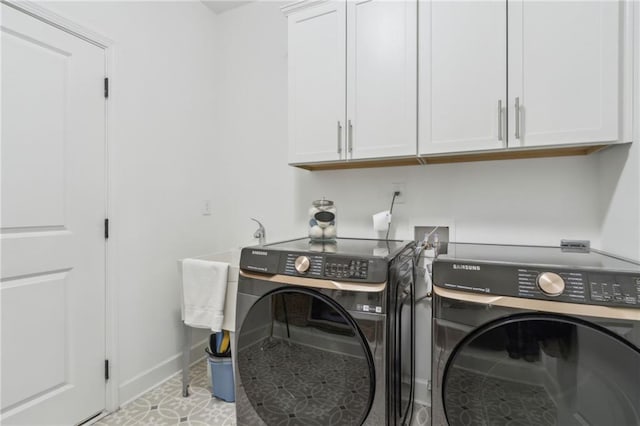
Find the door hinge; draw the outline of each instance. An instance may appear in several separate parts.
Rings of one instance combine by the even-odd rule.
[[[109,379],[109,360],[105,360],[104,367],[104,373],[105,381],[108,381]]]
[[[109,219],[107,218],[105,218],[104,223],[104,238],[107,239],[109,238]]]
[[[107,98],[109,97],[109,80],[106,76],[104,79],[104,97]]]

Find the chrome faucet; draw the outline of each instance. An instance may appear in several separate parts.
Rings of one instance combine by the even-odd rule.
[[[250,219],[258,223],[259,227],[255,232],[254,231],[253,237],[259,239],[259,244],[263,246],[266,242],[266,231],[264,227],[257,219],[252,218]]]

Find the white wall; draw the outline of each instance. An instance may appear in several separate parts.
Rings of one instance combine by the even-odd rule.
[[[286,20],[280,12],[278,3],[269,2],[250,5],[229,11],[219,16],[218,27],[220,38],[217,62],[224,65],[219,70],[216,89],[218,134],[220,142],[216,165],[219,176],[220,211],[224,218],[219,228],[224,242],[233,247],[251,243],[251,237],[256,226],[249,218],[254,217],[262,221],[266,227],[268,240],[299,236],[302,230],[293,225],[301,220],[297,210],[291,207],[297,198],[294,186],[302,172],[283,165],[287,156],[287,102],[286,43]]]
[[[214,119],[214,86],[217,67],[213,53],[215,46],[215,15],[199,2],[81,2],[55,3],[45,2],[43,6],[115,41],[113,68],[111,73],[112,133],[110,137],[112,224],[110,245],[115,245],[116,256],[110,260],[117,294],[118,334],[118,353],[114,365],[115,380],[120,383],[120,402],[126,401],[179,369],[181,339],[177,259],[223,248],[215,239],[218,221],[215,215],[208,217],[200,215],[201,200],[215,198],[218,175],[213,166],[217,155]]]
[[[389,208],[393,182],[406,182],[405,203],[394,206],[393,237],[414,239],[413,227],[420,225],[448,225],[453,227],[453,239],[458,241],[558,245],[562,238],[589,239],[594,247],[609,249],[623,255],[638,258],[639,239],[638,208],[639,191],[637,146],[618,147],[592,156],[334,171],[310,172],[287,166],[287,36],[286,19],[279,10],[281,3],[258,2],[219,15],[220,44],[217,63],[224,64],[217,80],[219,132],[222,144],[218,165],[223,183],[220,192],[224,204],[229,206],[220,235],[227,246],[234,247],[245,243],[255,228],[247,217],[254,216],[264,220],[269,242],[306,234],[307,209],[312,200],[324,197],[335,201],[338,208],[338,235],[343,236],[376,237],[371,228],[371,214]],[[430,377],[429,305],[421,305],[418,312],[417,377],[424,382]],[[418,399],[429,400],[424,385],[418,392]]]
[[[600,200],[602,212],[602,249],[640,260],[640,149],[639,145],[640,137],[640,8],[636,1],[635,8],[635,40],[634,63],[636,71],[634,78],[634,141],[634,145],[619,147],[603,152],[600,159]]]
[[[616,147],[600,154],[599,172],[600,176],[600,188],[602,244],[598,248],[634,259],[640,259],[640,157],[638,143],[631,145]],[[638,136],[634,139],[638,141]]]

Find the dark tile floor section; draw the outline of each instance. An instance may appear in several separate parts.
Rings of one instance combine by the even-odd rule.
[[[556,424],[556,407],[544,387],[488,377],[455,367],[451,372],[447,383],[445,399],[449,420],[453,425],[496,426],[516,425],[521,426],[547,426]]]
[[[310,347],[281,341],[267,351],[262,351],[259,342],[241,351],[238,359],[241,378],[246,393],[260,417],[269,424],[301,424],[312,426],[358,425],[366,414],[370,396],[371,378],[367,361],[361,358],[334,353]]]

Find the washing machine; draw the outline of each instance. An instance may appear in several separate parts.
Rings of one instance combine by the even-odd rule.
[[[334,241],[316,243],[304,238],[242,249],[236,315],[238,329],[234,343],[237,425],[401,425],[409,422],[413,408],[414,368],[413,352],[414,340],[414,278],[415,246],[414,242],[339,238]]]
[[[578,251],[556,247],[544,247],[450,243],[445,254],[438,255],[433,266],[434,299],[433,340],[433,426],[485,425],[640,426],[640,267],[638,263],[595,250]]]

